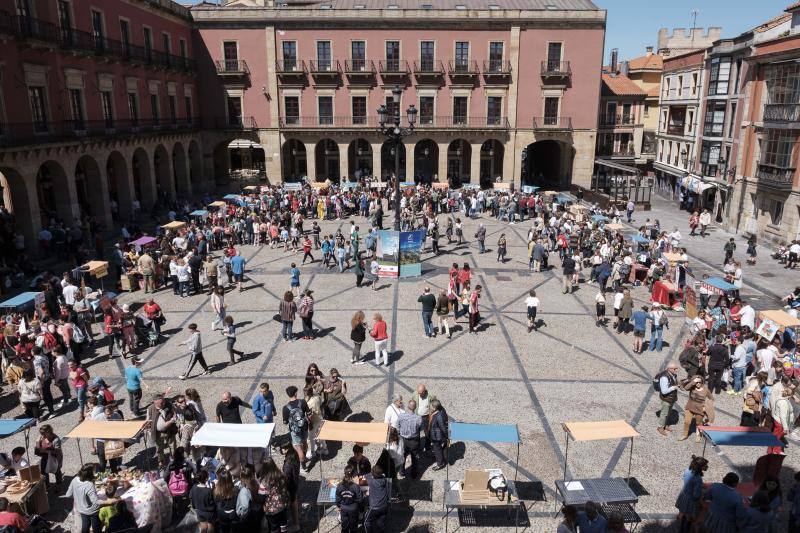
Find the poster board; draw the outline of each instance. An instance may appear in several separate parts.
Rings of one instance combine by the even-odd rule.
[[[447,189],[449,188],[449,184],[447,183],[443,183],[437,182],[432,184],[432,188],[435,189]]]
[[[494,183],[493,187],[495,190],[504,191],[509,191],[510,189],[510,183],[502,182],[498,182],[500,183]]]
[[[697,293],[695,289],[695,282],[694,278],[687,274],[687,282],[684,288],[684,301],[685,321],[688,323],[692,322],[698,315],[697,298]]]
[[[390,230],[378,230],[376,255],[379,266],[379,278],[399,278],[399,245],[400,233]]]
[[[781,327],[775,322],[769,319],[763,319],[760,323],[755,333],[770,342],[771,342]]]
[[[423,245],[427,232],[425,229],[400,233],[400,248],[399,252],[400,262],[400,269],[399,274],[400,278],[407,277],[421,276],[421,255]]]

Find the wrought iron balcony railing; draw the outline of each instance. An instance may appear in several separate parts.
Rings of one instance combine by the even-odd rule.
[[[561,117],[546,116],[542,117],[533,117],[533,130],[563,130],[570,131],[573,129],[571,119],[571,117]]]
[[[483,60],[483,74],[488,75],[503,76],[511,74],[511,65],[510,61],[498,60]]]
[[[764,107],[764,111],[763,122],[778,122],[783,123],[800,122],[800,104],[766,104]]]
[[[757,180],[771,187],[784,190],[791,190],[794,182],[795,168],[761,164],[759,164],[756,174]]]
[[[241,76],[250,74],[249,68],[245,60],[235,59],[224,59],[215,61],[217,73],[221,75],[230,75]]]
[[[479,71],[477,61],[471,60],[459,60],[457,59],[448,61],[448,71],[450,75],[468,76],[477,75]]]
[[[571,67],[569,61],[554,61],[546,60],[541,62],[541,76],[546,77],[571,77]]]

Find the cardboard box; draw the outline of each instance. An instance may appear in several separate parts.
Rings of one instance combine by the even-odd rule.
[[[33,464],[31,466],[19,469],[18,472],[20,479],[30,481],[32,484],[42,479],[42,475],[40,469],[40,464]]]
[[[489,473],[483,470],[466,470],[464,484],[461,493],[461,501],[465,503],[483,503],[488,501],[489,492],[487,487],[489,478]]]

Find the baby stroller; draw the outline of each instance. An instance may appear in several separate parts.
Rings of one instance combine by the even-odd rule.
[[[151,320],[140,314],[136,316],[134,329],[138,345],[146,345],[149,347],[153,347],[159,342],[159,336],[154,327]]]

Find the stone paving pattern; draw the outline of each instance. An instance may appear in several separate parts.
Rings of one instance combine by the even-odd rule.
[[[485,218],[488,248],[493,251],[501,231],[508,237],[508,261],[500,265],[494,253],[479,254],[472,236],[478,221],[467,221],[464,234],[468,242],[461,246],[442,244],[443,255],[424,254],[423,278],[381,282],[378,292],[355,287],[355,275],[324,270],[319,262],[302,267],[301,285],[313,289],[316,300],[314,322],[323,335],[315,341],[282,342],[276,315],[280,295],[289,288],[289,265],[303,256],[267,248],[242,247],[248,262],[247,291],[227,293],[228,312],[239,326],[237,348],[247,353],[245,360],[229,367],[223,337],[210,331],[212,313],[207,295],[180,299],[161,289],[155,297],[166,313],[168,341],[143,351],[143,371],[151,393],[171,387],[171,395],[193,386],[201,392],[206,412],[212,416],[223,390],[250,401],[261,382],[268,381],[281,408],[286,385],[302,385],[306,366],[313,361],[325,372],[337,366],[347,384],[351,420],[381,419],[392,394],[401,393],[406,401],[420,382],[441,400],[453,421],[517,424],[522,441],[518,475],[529,494],[542,494],[529,504],[529,531],[554,531],[554,480],[564,475],[564,421],[626,419],[642,433],[635,443],[632,473],[643,489],[637,509],[645,520],[644,531],[663,530],[675,515],[674,502],[691,455],[702,453],[702,443],[676,441],[679,427],[669,439],[654,431],[659,401],[649,382],[677,352],[678,341],[686,332],[681,315],[672,313],[664,351],[632,354],[632,337],[594,326],[595,285],[583,284],[573,295],[562,295],[557,256],[551,255],[552,272],[528,273],[525,240],[528,222],[510,225]],[[446,288],[448,267],[454,261],[471,264],[474,282],[485,287],[480,304],[483,321],[479,335],[468,335],[464,318],[452,337],[424,338],[417,298],[423,287]],[[442,486],[446,471],[431,471],[432,458],[420,481],[404,484],[411,503],[393,508],[390,531],[443,531]],[[350,364],[349,320],[357,309],[382,313],[389,324],[391,367]],[[612,441],[571,444],[567,474],[574,477],[625,476],[628,468],[628,443]],[[450,479],[459,479],[467,468],[500,467],[511,476],[516,450],[512,446],[455,442],[451,449]],[[746,448],[717,449],[706,449],[710,464],[706,479],[716,481],[731,469],[747,478],[761,450]],[[197,321],[203,336],[205,358],[215,371],[209,376],[180,380],[188,359],[179,343],[187,337],[186,325]],[[92,376],[103,376],[119,398],[126,398],[122,359],[108,360],[103,340],[99,352],[87,365]],[[305,532],[316,526],[315,500],[320,472],[319,466],[305,476],[301,500],[313,504],[303,511]],[[539,331],[527,334],[524,296],[533,287],[542,301],[538,315],[544,321]],[[722,394],[717,403],[717,425],[737,425],[741,400]],[[323,463],[326,475],[339,475],[350,453],[350,442],[342,446],[328,445],[336,453]],[[65,442],[65,472],[72,477],[80,463],[76,442]],[[74,409],[50,421],[59,435],[66,435],[78,420]],[[69,526],[65,511],[72,503],[53,499],[53,519]],[[791,452],[784,463],[784,491],[800,462]],[[750,287],[744,293],[759,297],[758,308],[775,307],[772,296]],[[349,229],[347,221],[324,221],[323,232]],[[122,303],[143,303],[143,292],[122,295]],[[3,442],[5,450],[24,443],[20,434]],[[339,526],[330,514],[321,524],[323,532]],[[633,290],[636,303],[648,301],[644,287]],[[379,454],[379,446],[369,445],[365,453],[374,461]],[[499,516],[496,531],[510,531],[509,523]],[[126,462],[142,451],[139,445],[129,449]],[[690,241],[690,254],[698,253],[703,243]],[[244,422],[253,422],[252,412],[244,413]],[[371,342],[366,342],[363,350],[372,356]],[[3,416],[20,415],[18,406]],[[5,390],[5,412],[12,406]],[[279,435],[289,430],[278,421]],[[369,224],[356,218],[363,231]],[[450,529],[458,524],[453,514]],[[636,214],[637,223],[646,215]]]

